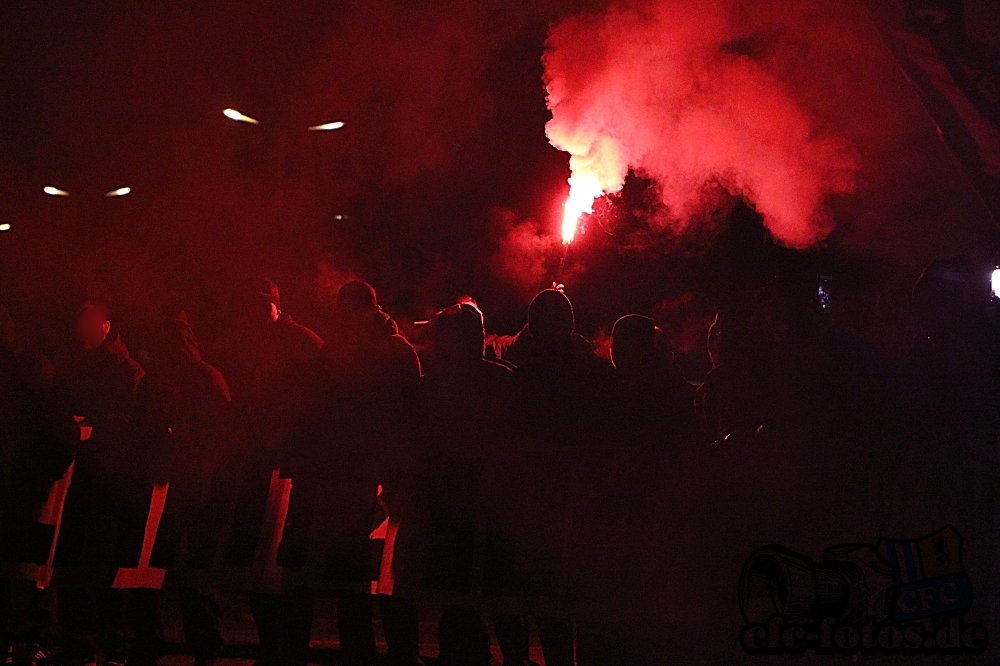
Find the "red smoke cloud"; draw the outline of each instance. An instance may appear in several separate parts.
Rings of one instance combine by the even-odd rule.
[[[499,241],[499,251],[490,261],[496,274],[517,289],[522,300],[530,299],[541,288],[545,286],[546,278],[550,277],[550,267],[546,265],[546,259],[558,251],[559,242],[556,236],[544,232],[534,220],[520,220],[514,212],[506,209],[498,209],[494,211],[495,222],[505,230]]]
[[[813,118],[784,75],[801,65],[800,49],[790,48],[807,28],[808,14],[786,8],[771,14],[758,2],[754,14],[732,2],[717,0],[658,1],[615,5],[600,14],[580,14],[566,19],[551,29],[544,58],[548,105],[553,115],[545,130],[553,145],[570,153],[573,178],[596,178],[606,193],[620,190],[629,169],[654,180],[674,231],[683,230],[698,207],[705,184],[716,182],[751,202],[764,217],[765,224],[778,241],[794,248],[806,248],[824,239],[833,228],[832,215],[824,203],[829,195],[853,193],[859,164],[854,147]]]

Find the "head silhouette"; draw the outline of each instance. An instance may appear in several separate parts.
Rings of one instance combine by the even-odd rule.
[[[482,313],[475,305],[468,301],[450,306],[437,313],[434,320],[432,332],[432,355],[442,361],[449,360],[453,362],[465,363],[478,361],[483,358],[485,335]]]
[[[632,372],[650,367],[657,355],[657,328],[654,321],[647,317],[635,314],[631,314],[622,317],[615,322],[612,334],[612,361],[615,368],[627,372]]]
[[[371,285],[363,281],[354,280],[344,284],[338,292],[336,305],[339,312],[345,315],[361,315],[378,310],[376,292]]]
[[[575,319],[572,304],[563,291],[556,289],[546,289],[536,295],[529,306],[528,319],[528,328],[532,336],[543,342],[556,342],[569,339],[575,329]]]
[[[180,310],[172,315],[166,315],[163,319],[157,334],[153,336],[152,345],[154,354],[161,360],[177,360],[182,358],[199,362],[201,358],[198,341],[195,336],[193,327],[185,310]]]
[[[277,321],[281,312],[280,295],[278,287],[272,280],[266,277],[260,276],[251,281],[248,291],[246,306],[246,314],[252,321],[262,324],[269,324]]]

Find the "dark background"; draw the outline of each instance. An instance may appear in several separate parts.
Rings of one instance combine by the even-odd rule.
[[[491,330],[510,333],[521,326],[533,291],[559,277],[576,301],[581,331],[598,338],[620,314],[637,310],[663,319],[693,371],[704,368],[703,334],[721,297],[774,276],[806,294],[820,272],[835,274],[839,315],[854,328],[869,325],[852,315],[874,304],[882,294],[902,294],[930,259],[968,251],[990,260],[993,225],[935,134],[935,127],[866,22],[855,25],[863,51],[836,46],[829,71],[798,72],[790,79],[819,118],[853,140],[862,156],[858,194],[833,203],[838,228],[823,246],[800,254],[776,248],[748,210],[731,217],[734,201],[720,193],[710,215],[684,238],[651,234],[642,214],[649,201],[642,179],[631,179],[623,196],[602,205],[571,248],[563,275],[555,275],[560,249],[555,238],[568,175],[567,156],[548,145],[543,128],[548,118],[540,62],[548,26],[573,12],[602,9],[604,2],[378,1],[269,3],[250,2],[7,2],[0,4],[0,218],[14,227],[0,238],[0,300],[44,334],[83,296],[106,299],[123,331],[138,331],[166,307],[185,306],[205,338],[220,344],[234,297],[247,277],[266,273],[281,285],[285,309],[322,333],[328,298],[353,275],[374,283],[387,310],[405,325],[468,293],[479,299]],[[220,114],[228,106],[261,120],[259,126],[231,122]],[[307,126],[337,120],[347,123],[337,132],[307,132]],[[128,185],[130,196],[106,199],[102,193]],[[46,197],[45,184],[71,192],[69,197]],[[809,92],[829,88],[832,101]]]

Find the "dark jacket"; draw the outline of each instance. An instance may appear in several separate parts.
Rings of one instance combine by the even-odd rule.
[[[277,321],[272,324],[251,327],[240,331],[233,350],[235,357],[230,359],[225,371],[232,398],[233,406],[242,430],[244,443],[251,448],[279,449],[289,435],[303,398],[303,380],[310,364],[314,361],[323,345],[322,339],[310,330],[294,321],[290,315],[282,313]]]
[[[110,335],[101,346],[93,350],[75,350],[68,355],[65,363],[56,369],[55,384],[57,393],[71,412],[96,423],[131,416],[135,406],[135,396],[140,381],[144,374],[143,369],[130,355],[119,335]]]
[[[481,565],[482,546],[491,535],[487,527],[491,496],[496,490],[496,463],[506,463],[512,435],[510,414],[515,411],[515,375],[509,367],[484,359],[437,369],[431,364],[424,379],[425,425],[422,429],[422,460],[420,485],[422,538],[423,584],[429,589],[463,597],[481,589],[475,572]]]
[[[107,476],[122,472],[133,432],[132,423],[137,408],[136,393],[145,371],[130,355],[118,334],[108,336],[103,345],[93,350],[74,349],[67,357],[64,363],[57,366],[55,374],[55,393],[64,411],[84,419],[83,423],[94,428],[86,446],[81,447],[75,474]]]
[[[233,426],[233,445],[229,459],[222,466],[228,478],[220,478],[216,484],[230,486],[233,496],[232,525],[225,548],[227,565],[246,568],[252,563],[262,542],[262,528],[269,531],[274,526],[264,525],[271,474],[276,467],[284,467],[281,461],[282,453],[304,411],[308,396],[306,380],[324,343],[315,333],[295,322],[290,315],[282,313],[276,322],[248,326],[237,332],[225,372],[232,398]],[[289,473],[282,468],[283,477]]]
[[[61,411],[53,398],[44,367],[49,364],[43,357],[29,352],[16,352],[0,342],[0,433],[0,519],[0,561],[26,561],[43,562],[48,553],[53,531],[34,523],[34,514],[38,504],[44,502],[53,483],[63,475],[73,458],[79,431],[69,414]]]
[[[608,364],[595,355],[586,339],[574,334],[549,342],[538,340],[526,326],[516,336],[500,342],[501,358],[516,365],[517,402],[507,417],[515,429],[515,443],[492,467],[497,470],[489,517],[490,533],[486,549],[485,582],[487,595],[534,598],[538,602],[537,613],[566,613],[555,600],[564,595],[573,573],[567,563],[586,537],[587,519],[579,516],[581,497],[587,497],[586,470],[599,470],[602,464],[598,447],[604,440],[604,404],[607,394]]]
[[[222,456],[227,452],[226,444],[231,435],[229,413],[230,396],[227,383],[219,371],[201,359],[195,347],[192,354],[153,362],[148,373],[140,383],[138,399],[149,436],[159,436],[166,439],[159,461],[163,466],[160,471],[168,480],[190,482],[207,479],[218,467]]]
[[[55,562],[56,567],[74,567],[85,584],[108,584],[115,568],[137,559],[148,500],[149,451],[136,446],[137,388],[144,374],[142,367],[130,357],[119,336],[108,337],[104,345],[94,350],[75,350],[55,372],[56,388],[65,410],[84,419],[83,423],[93,428],[90,438],[78,446],[72,482],[65,503]]]
[[[379,484],[385,488],[384,498],[395,516],[404,522],[412,472],[412,433],[420,366],[415,350],[397,331],[395,323],[379,309],[342,323],[324,347],[310,382],[310,410],[296,430],[282,467],[293,480],[289,513],[278,562],[290,566],[310,566],[313,576],[325,577],[339,584],[367,585],[370,576],[368,539],[376,509],[375,497]]]
[[[225,380],[217,369],[202,360],[199,347],[185,315],[163,326],[150,354],[149,371],[140,384],[139,393],[142,437],[149,440],[157,453],[154,481],[170,481],[169,493],[154,552],[154,566],[180,564],[174,558],[181,543],[187,538],[188,565],[193,568],[207,567],[213,559],[226,512],[224,508],[227,489],[236,460],[229,409],[230,393]]]

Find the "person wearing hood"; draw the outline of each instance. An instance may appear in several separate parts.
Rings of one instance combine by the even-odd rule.
[[[541,291],[530,303],[527,325],[513,337],[500,338],[493,343],[500,359],[514,366],[520,398],[508,417],[517,427],[517,438],[523,453],[506,465],[505,480],[499,483],[498,509],[490,516],[496,533],[510,535],[501,541],[494,538],[488,546],[485,579],[497,610],[492,619],[505,662],[524,663],[528,660],[528,613],[535,616],[546,664],[557,666],[573,663],[572,609],[565,603],[575,576],[568,563],[580,545],[582,527],[577,527],[580,496],[587,494],[581,484],[583,468],[601,463],[596,454],[609,366],[593,352],[589,342],[576,332],[573,305],[562,289],[552,288]]]
[[[590,365],[600,365],[599,360],[593,352],[590,342],[575,331],[575,315],[571,301],[560,287],[541,290],[532,300],[528,312],[528,321],[518,333],[512,336],[500,336],[492,339],[493,348],[497,358],[516,367],[526,363],[536,363],[542,361],[549,363],[557,362],[565,358],[577,358]]]
[[[56,393],[63,409],[92,429],[89,439],[78,447],[72,481],[66,497],[54,566],[63,573],[59,590],[65,631],[78,642],[74,648],[87,652],[97,648],[111,661],[123,659],[128,646],[124,637],[127,629],[120,625],[126,600],[119,591],[109,589],[121,557],[120,542],[126,525],[139,521],[139,510],[132,501],[144,480],[134,464],[141,455],[136,451],[133,425],[137,406],[136,393],[145,371],[130,355],[119,335],[113,331],[108,307],[102,303],[87,301],[79,309],[75,328],[76,340],[63,364],[57,364],[54,380]]]
[[[186,312],[182,310],[162,321],[147,347],[148,371],[139,386],[141,429],[145,437],[158,441],[157,479],[170,481],[170,489],[153,556],[153,566],[178,567],[182,580],[180,592],[185,637],[197,664],[207,664],[217,657],[223,645],[219,626],[221,611],[211,592],[196,588],[183,578],[185,573],[211,567],[222,528],[226,462],[231,463],[229,416],[230,394],[225,380],[217,369],[202,359],[199,345]]]
[[[612,370],[606,402],[609,415],[602,440],[596,446],[594,460],[600,461],[582,471],[582,486],[587,489],[575,506],[581,518],[577,534],[582,536],[572,568],[579,582],[576,592],[581,611],[576,618],[577,663],[581,666],[596,664],[636,664],[644,662],[633,652],[651,617],[650,582],[657,580],[663,552],[670,547],[658,530],[649,530],[647,526],[668,524],[684,485],[684,472],[693,468],[687,462],[693,416],[694,391],[678,370],[665,334],[651,318],[632,313],[619,318],[613,326],[611,345]]]
[[[324,348],[312,384],[310,410],[291,442],[286,463],[294,483],[278,563],[285,567],[286,589],[294,601],[282,614],[299,619],[286,625],[281,641],[284,663],[304,665],[311,621],[310,589],[329,589],[338,593],[339,663],[349,666],[370,665],[375,659],[370,535],[387,513],[401,525],[395,541],[395,586],[392,596],[378,595],[391,664],[412,666],[418,658],[417,607],[405,599],[409,572],[406,568],[412,522],[413,433],[421,370],[416,351],[398,331],[395,323],[378,305],[374,289],[366,282],[350,281],[339,289],[334,312],[335,326]]]
[[[83,416],[94,429],[93,436],[102,440],[121,430],[120,426],[129,422],[134,412],[137,389],[145,371],[130,355],[119,334],[113,331],[108,307],[102,303],[88,301],[83,304],[78,313],[75,329],[76,343],[71,349],[64,364],[56,368],[55,381],[56,390],[66,406],[74,415]]]

